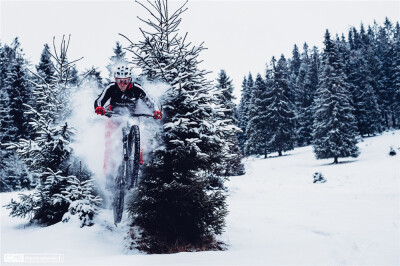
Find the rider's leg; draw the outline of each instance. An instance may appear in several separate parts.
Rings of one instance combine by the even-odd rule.
[[[110,119],[107,119],[105,125],[105,150],[104,159],[103,172],[106,179],[106,189],[111,189],[113,186],[116,168],[116,164],[115,161],[112,156],[114,152],[115,141],[114,143],[113,139],[115,139],[115,134],[120,124],[117,122]]]

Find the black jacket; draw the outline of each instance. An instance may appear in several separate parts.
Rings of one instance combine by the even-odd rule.
[[[155,102],[148,96],[144,90],[139,84],[131,82],[125,91],[123,92],[119,89],[118,85],[114,82],[108,85],[94,102],[94,108],[100,106],[104,107],[109,100],[109,110],[116,111],[121,108],[126,108],[129,112],[134,113],[136,108],[137,102],[139,99],[143,100],[146,105],[152,110],[156,111],[157,109]]]

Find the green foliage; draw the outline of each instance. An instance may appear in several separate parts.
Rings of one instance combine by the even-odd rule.
[[[80,222],[80,227],[93,225],[93,220],[94,216],[98,213],[98,207],[102,200],[99,196],[93,194],[93,180],[82,181],[73,175],[68,178],[68,185],[66,189],[62,193],[62,197],[69,202],[68,213],[64,214],[63,219],[62,217],[63,222],[68,222],[75,215]]]

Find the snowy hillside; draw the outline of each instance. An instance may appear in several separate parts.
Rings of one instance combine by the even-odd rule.
[[[311,147],[298,148],[281,157],[273,157],[266,159],[250,158],[245,161],[247,175],[233,178],[227,184],[229,191],[228,203],[230,212],[227,218],[226,232],[220,237],[228,246],[228,251],[216,252],[182,253],[170,255],[148,255],[128,250],[125,246],[128,227],[124,221],[116,228],[113,223],[111,210],[103,210],[96,220],[94,226],[81,228],[75,223],[61,223],[45,228],[27,224],[26,220],[8,217],[9,210],[1,207],[1,243],[2,265],[17,265],[3,261],[22,260],[25,254],[25,260],[51,259],[55,265],[279,265],[283,264],[310,265],[334,264],[339,265],[400,265],[400,237],[399,233],[400,207],[400,131],[394,131],[375,137],[365,139],[359,144],[361,155],[355,159],[341,159],[338,165],[331,164],[333,160],[316,160]],[[326,183],[314,184],[312,175],[316,172],[320,172],[328,179]],[[1,193],[1,205],[8,203],[11,198],[16,198],[18,193]],[[395,156],[388,156],[390,145],[399,153]],[[55,258],[60,258],[64,263],[55,263]]]

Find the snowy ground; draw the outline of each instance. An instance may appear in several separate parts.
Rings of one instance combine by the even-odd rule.
[[[117,229],[112,222],[112,214],[110,210],[103,210],[92,227],[81,228],[75,223],[61,223],[48,227],[29,226],[25,220],[8,217],[8,210],[1,208],[1,265],[200,265],[367,265],[400,265],[400,235],[399,231],[400,207],[400,130],[371,138],[367,138],[359,144],[361,151],[360,157],[355,159],[342,159],[342,163],[335,165],[330,164],[334,160],[315,160],[311,147],[298,148],[282,157],[273,157],[266,159],[249,158],[246,162],[247,175],[240,177],[232,177],[227,184],[229,191],[228,203],[230,212],[227,218],[226,232],[221,237],[229,246],[227,251],[214,252],[183,253],[168,255],[148,255],[126,250],[124,238],[128,229],[124,221]],[[47,259],[55,261],[59,255],[64,262],[56,263],[7,263],[3,260],[19,259],[12,254],[25,254],[25,260]],[[313,172],[321,171],[328,181],[322,184],[313,184]],[[11,197],[16,198],[17,193],[1,193],[1,205],[8,203]],[[390,145],[399,153],[392,157],[388,155]]]

